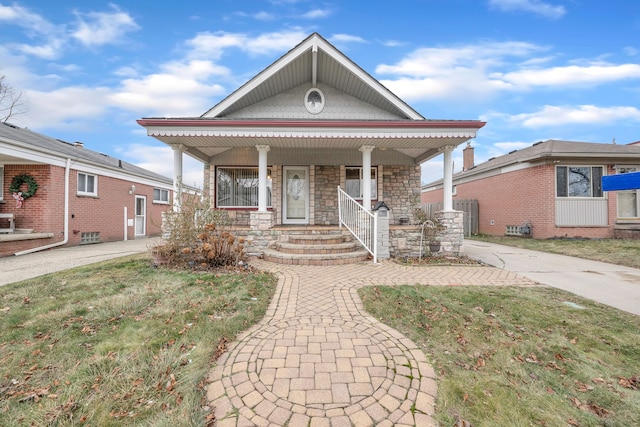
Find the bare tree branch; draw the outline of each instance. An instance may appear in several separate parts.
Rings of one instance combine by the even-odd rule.
[[[23,91],[16,92],[16,90],[5,82],[5,76],[0,74],[0,122],[5,123],[12,117],[16,115],[26,113],[26,107],[23,98]]]

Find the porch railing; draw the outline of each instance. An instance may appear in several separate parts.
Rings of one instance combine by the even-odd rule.
[[[367,250],[373,257],[373,262],[377,264],[377,212],[373,213],[367,210],[359,203],[345,192],[338,186],[338,198],[339,220],[340,226],[344,225],[349,231]]]

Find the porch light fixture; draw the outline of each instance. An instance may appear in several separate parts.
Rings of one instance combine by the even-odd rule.
[[[132,184],[129,190],[129,194],[131,195],[135,192],[136,188],[135,185]]]

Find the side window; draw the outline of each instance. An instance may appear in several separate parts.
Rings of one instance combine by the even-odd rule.
[[[77,194],[80,195],[97,196],[97,176],[91,174],[79,172],[78,177]]]
[[[588,197],[599,198],[603,197],[601,182],[602,182],[603,170],[603,166],[557,166],[556,171],[556,184],[557,188],[556,197]]]
[[[153,193],[153,203],[169,204],[169,191],[165,189],[154,188]]]

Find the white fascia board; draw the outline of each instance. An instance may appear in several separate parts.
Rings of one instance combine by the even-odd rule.
[[[365,127],[352,128],[302,127],[291,128],[286,126],[265,128],[261,127],[200,127],[196,128],[184,126],[186,127],[147,127],[148,135],[155,137],[247,137],[270,137],[285,138],[290,137],[313,138],[339,137],[346,138],[458,138],[472,138],[476,136],[476,129],[458,129],[436,128],[425,129],[399,128],[378,128],[374,129]]]
[[[219,104],[215,106],[201,116],[203,117],[210,118],[216,117],[222,112],[256,88],[258,86],[274,75],[304,52],[313,48],[316,43],[313,37],[295,48],[265,69],[226,98]]]
[[[6,155],[12,157],[19,158],[31,162],[41,163],[64,167],[66,164],[66,157],[42,151],[35,150],[31,147],[26,147],[19,143],[11,144],[2,141],[0,144],[0,155]]]
[[[160,188],[172,190],[173,187],[172,183],[166,183],[162,181],[152,179],[129,173],[115,171],[112,169],[101,167],[91,164],[78,161],[72,161],[71,168],[79,172],[89,173],[94,175],[108,177],[141,184],[148,185]]]
[[[365,72],[352,61],[336,50],[331,46],[327,44],[322,40],[318,40],[322,46],[325,53],[326,53],[339,63],[372,88],[401,111],[402,111],[410,118],[414,120],[423,120],[425,119],[391,92],[378,81]]]
[[[11,145],[0,141],[0,154],[22,159],[26,161],[33,162],[61,167],[66,167],[66,163],[67,157],[34,149],[25,147],[21,144]],[[81,160],[70,157],[74,169],[98,175],[112,177],[143,184],[152,185],[161,188],[173,189],[172,184],[168,184],[155,180],[134,174],[114,171],[111,169],[85,162]]]
[[[512,164],[504,167],[500,169],[501,174],[502,173],[507,173],[516,171],[529,168],[537,165],[540,163],[536,164],[528,162],[521,162],[523,163]]]

